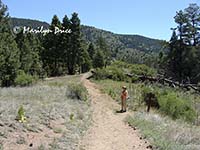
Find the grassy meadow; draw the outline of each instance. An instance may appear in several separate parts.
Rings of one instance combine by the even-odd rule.
[[[23,149],[27,149],[30,147],[37,149],[77,149],[78,144],[79,140],[86,130],[90,123],[91,115],[90,105],[90,101],[87,97],[87,91],[80,82],[80,76],[64,76],[66,77],[50,78],[46,79],[45,81],[41,81],[34,85],[27,87],[18,87],[0,88],[0,149],[14,149],[17,147]],[[19,114],[20,107],[23,107],[23,112],[26,119],[22,124],[16,119]]]

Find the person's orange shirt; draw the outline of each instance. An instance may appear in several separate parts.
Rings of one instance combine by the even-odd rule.
[[[121,98],[122,100],[126,100],[128,96],[128,91],[127,90],[123,90],[121,94]]]

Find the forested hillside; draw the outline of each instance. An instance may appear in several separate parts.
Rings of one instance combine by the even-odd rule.
[[[134,49],[142,51],[149,52],[154,51],[152,52],[157,52],[161,50],[161,42],[163,41],[159,40],[153,39],[138,35],[129,35],[117,34],[107,31],[88,26],[82,26],[82,31],[84,36],[87,41],[93,42],[95,43],[98,38],[98,37],[102,36],[113,49],[120,48],[125,48]]]
[[[12,17],[11,20],[11,25],[12,27],[19,26],[23,26],[35,28],[43,26],[44,28],[48,28],[49,26],[49,24],[48,23],[36,20],[28,19],[16,18]]]
[[[138,35],[129,35],[117,34],[107,31],[99,29],[94,27],[83,25],[81,27],[82,34],[85,41],[86,39],[87,43],[93,42],[91,43],[96,43],[98,38],[101,37],[103,37],[106,41],[109,46],[110,46],[111,50],[120,49],[129,49],[129,51],[140,50],[140,51],[149,52],[156,52],[160,51],[162,46],[161,43],[163,41],[159,40],[153,39]],[[43,22],[36,20],[27,19],[15,18],[11,18],[11,23],[12,27],[19,26],[24,26],[28,27],[37,28],[43,26],[44,28],[48,28],[49,26],[49,24],[45,22]]]

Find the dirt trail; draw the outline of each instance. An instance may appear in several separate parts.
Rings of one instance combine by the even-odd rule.
[[[89,93],[89,95],[92,101],[91,103],[93,111],[92,117],[93,123],[80,143],[80,149],[83,150],[146,150],[148,145],[149,145],[145,140],[141,140],[139,134],[137,130],[134,130],[126,124],[123,121],[128,114],[128,112],[124,113],[115,113],[115,110],[120,109],[120,106],[107,95],[106,94],[102,94],[96,85],[85,78],[85,74],[82,79],[83,82]]]

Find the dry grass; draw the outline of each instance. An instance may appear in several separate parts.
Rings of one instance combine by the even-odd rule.
[[[180,120],[175,121],[168,117],[159,115],[158,113],[152,111],[151,113],[141,112],[135,112],[135,114],[127,118],[127,122],[128,121],[130,125],[135,126],[139,128],[141,133],[154,145],[154,147],[160,150],[199,150],[200,148],[200,129],[199,127],[188,124]]]
[[[81,101],[77,99],[68,97],[69,93],[71,93],[70,89],[67,87],[71,84],[80,84],[80,76],[69,76],[65,77],[51,79],[48,79],[30,87],[20,87],[0,88],[0,139],[1,147],[4,147],[6,149],[11,149],[17,145],[20,149],[27,149],[32,142],[32,147],[37,147],[40,149],[53,149],[57,147],[56,149],[76,149],[78,141],[83,134],[86,130],[90,122],[90,114],[91,112],[89,108],[90,102],[89,100],[85,101]],[[22,105],[25,111],[25,115],[27,122],[21,123],[15,120],[17,115],[18,110]],[[72,121],[70,118],[71,113],[74,115],[74,119]],[[21,138],[16,138],[19,134]]]

